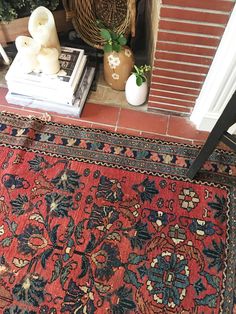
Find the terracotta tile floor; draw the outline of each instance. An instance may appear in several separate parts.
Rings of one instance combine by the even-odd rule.
[[[135,108],[128,109],[121,106],[103,105],[101,104],[88,102],[86,103],[80,119],[74,117],[61,115],[54,113],[49,113],[52,121],[73,125],[98,128],[116,132],[153,138],[191,144],[203,144],[208,134],[207,132],[201,132],[197,130],[187,117],[174,116],[157,113],[153,113],[143,112]],[[30,109],[10,104],[4,99],[7,92],[7,88],[0,88],[0,110],[15,113],[26,116],[32,115],[40,117],[44,114],[39,110]]]

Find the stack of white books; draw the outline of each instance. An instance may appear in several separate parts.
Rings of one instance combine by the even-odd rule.
[[[45,75],[47,74],[33,72],[29,73],[24,73],[19,55],[17,54],[6,75],[6,80],[9,91],[6,96],[6,98],[9,103],[56,112],[64,114],[72,114],[78,116],[80,116],[82,110],[93,80],[95,71],[94,67],[87,66],[87,57],[82,49],[66,47],[61,47],[61,54],[59,58],[61,70],[55,75]]]

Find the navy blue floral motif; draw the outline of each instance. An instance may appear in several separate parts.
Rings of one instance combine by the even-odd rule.
[[[99,170],[96,170],[93,175],[93,176],[95,179],[99,178],[101,173],[100,172]]]
[[[27,189],[28,189],[30,185],[28,181],[23,178],[16,175],[5,173],[2,177],[2,182],[4,185],[6,189],[12,189],[10,190],[18,189],[22,189],[20,188]]]
[[[166,180],[161,180],[159,184],[162,189],[166,188],[167,184]]]
[[[80,179],[81,175],[74,171],[69,169],[62,170],[56,177],[51,180],[51,181],[58,189],[66,191],[73,193],[80,185]]]
[[[78,201],[80,201],[82,197],[82,193],[80,192],[78,192],[75,196],[75,200]]]
[[[153,259],[150,269],[146,270],[146,273],[148,277],[147,288],[152,296],[153,295],[154,300],[158,301],[165,305],[172,303],[172,307],[179,305],[181,301],[185,295],[185,290],[189,285],[189,270],[187,264],[187,260],[182,256],[177,256],[177,254],[168,252],[167,251]]]
[[[23,215],[28,208],[29,210],[29,201],[27,196],[25,195],[18,195],[16,199],[15,200],[11,200],[10,203],[12,206],[12,213],[18,216]]]
[[[75,282],[71,279],[68,286],[67,292],[64,298],[61,311],[63,314],[64,312],[71,313],[83,314],[86,313],[91,314],[95,313],[96,308],[95,308],[93,300],[94,300],[93,292],[91,291],[90,287],[86,286],[87,285],[81,286],[77,286]]]
[[[164,205],[164,199],[162,198],[158,198],[157,203],[156,203],[158,208],[162,208]]]
[[[37,172],[41,171],[41,170],[46,168],[50,165],[49,164],[42,156],[36,155],[34,159],[33,159],[28,162],[30,166],[30,168],[29,169],[34,171]]]
[[[157,224],[159,226],[166,226],[168,223],[168,215],[164,212],[160,211],[156,211],[152,210],[151,211],[148,217],[148,220],[152,222]]]
[[[3,314],[38,314],[34,311],[32,311],[30,310],[31,311],[25,310],[24,309],[17,307],[19,306],[14,306],[9,308],[8,308],[4,310]]]
[[[20,283],[15,285],[13,289],[13,293],[18,301],[22,301],[28,304],[30,304],[36,307],[37,307],[41,304],[40,303],[44,301],[45,294],[44,289],[47,283],[47,281],[45,280],[37,274],[31,274],[25,276]]]
[[[88,195],[86,198],[85,202],[87,203],[85,204],[91,204],[93,202],[93,198],[92,195]]]
[[[227,203],[225,198],[224,197],[220,198],[216,193],[215,198],[215,202],[209,202],[208,205],[215,211],[214,216],[214,218],[218,219],[222,223],[226,221],[227,215]]]
[[[99,185],[98,186],[98,190],[96,194],[96,195],[99,199],[100,197],[104,198],[109,201],[113,203],[118,201],[122,201],[123,195],[124,195],[122,191],[120,182],[116,179],[109,179],[109,178],[105,176],[101,176],[100,179]]]
[[[132,290],[133,289],[129,289],[126,287],[122,287],[118,289],[115,294],[116,298],[115,297],[116,302],[111,304],[112,313],[115,314],[123,314],[128,313],[136,308],[135,302],[133,301]]]
[[[52,216],[59,217],[66,217],[68,216],[68,212],[72,207],[73,209],[73,201],[72,196],[66,196],[59,194],[55,192],[56,193],[47,194],[45,197],[45,198],[47,205],[47,210]]]
[[[86,168],[83,173],[84,176],[87,177],[90,175],[90,169],[88,168]]]
[[[31,254],[32,256],[37,253],[38,250],[43,248],[47,246],[48,243],[43,234],[44,234],[43,229],[40,229],[38,226],[29,224],[31,225],[26,226],[22,234],[18,235],[17,239],[18,241],[18,249],[22,254],[27,255]]]
[[[131,232],[128,232],[126,236],[130,239],[131,243],[132,249],[137,248],[142,249],[146,242],[151,239],[151,235],[148,230],[147,227],[147,223],[143,223],[140,221],[138,221],[135,225]]]
[[[6,124],[0,123],[0,131],[2,131],[6,129],[7,128]]]
[[[50,306],[44,305],[40,307],[40,309],[39,314],[57,314],[57,310],[53,307],[53,308],[48,307]]]
[[[93,204],[91,215],[90,215],[88,223],[88,228],[96,228],[99,230],[104,231],[109,230],[113,223],[115,221],[118,219],[119,215],[118,213],[113,206],[102,206],[100,207],[95,204]]]
[[[144,181],[139,184],[134,184],[132,187],[132,189],[138,193],[143,203],[146,201],[147,201],[151,202],[154,196],[158,194],[160,192],[156,189],[155,182],[156,181],[149,181],[149,180],[147,177]]]
[[[225,246],[223,242],[221,240],[218,245],[215,240],[212,240],[212,247],[205,248],[203,249],[203,253],[208,257],[210,261],[208,265],[209,268],[216,267],[217,271],[218,272],[219,272],[224,269],[225,251]]]
[[[202,280],[200,277],[194,284],[194,288],[198,296],[202,291],[206,290],[206,288],[202,282]]]
[[[114,268],[118,268],[121,264],[118,247],[109,243],[103,243],[99,251],[93,254],[92,255],[92,259],[96,266],[95,275],[97,277],[100,279],[105,280],[103,279],[109,280],[112,276],[114,273]]]
[[[211,235],[215,234],[214,226],[216,226],[210,221],[205,221],[197,219],[193,219],[191,224],[189,226],[190,231],[199,235]]]

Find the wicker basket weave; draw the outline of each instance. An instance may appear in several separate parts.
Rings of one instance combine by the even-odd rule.
[[[97,20],[101,21],[106,27],[111,28],[115,32],[119,34],[123,34],[127,37],[130,33],[133,37],[135,34],[135,14],[136,16],[135,7],[136,7],[135,0],[63,0],[63,4],[66,12],[67,20],[71,19],[74,27],[76,31],[81,37],[85,42],[94,47],[100,49],[104,46],[104,41],[101,37],[99,28],[97,24]]]

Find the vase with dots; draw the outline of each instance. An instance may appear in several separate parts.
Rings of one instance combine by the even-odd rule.
[[[127,41],[123,34],[118,34],[110,30],[105,28],[101,28],[101,35],[106,42],[103,47],[104,53],[103,67],[104,65],[104,78],[108,85],[112,88],[116,90],[125,90],[125,85],[127,80],[131,73],[134,63],[134,57],[132,52],[130,48],[126,45]]]

